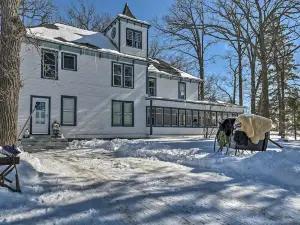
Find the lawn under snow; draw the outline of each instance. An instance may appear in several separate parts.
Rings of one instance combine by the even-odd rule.
[[[124,157],[148,158],[154,160],[160,160],[179,164],[191,167],[198,171],[205,170],[222,173],[229,176],[237,176],[249,179],[259,180],[282,186],[288,188],[294,188],[300,192],[300,142],[294,141],[287,143],[279,143],[284,146],[283,151],[274,145],[270,144],[267,152],[258,152],[254,154],[248,153],[236,157],[213,152],[213,139],[200,139],[187,137],[176,140],[169,139],[151,140],[126,140],[118,139],[110,141],[100,140],[95,139],[88,141],[73,141],[70,146],[72,149],[85,148],[102,149],[114,152],[117,156]]]
[[[228,156],[213,152],[213,140],[194,137],[172,137],[149,140],[122,140],[118,139],[110,141],[99,140],[83,141],[73,141],[68,150],[50,151],[41,151],[33,154],[21,153],[22,162],[19,168],[23,194],[12,193],[0,187],[0,224],[20,224],[24,225],[39,224],[108,224],[176,224],[298,224],[300,220],[300,142],[292,141],[285,143],[281,142],[284,147],[283,151],[270,144],[267,152],[234,156]]]

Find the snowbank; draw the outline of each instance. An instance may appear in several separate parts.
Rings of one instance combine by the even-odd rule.
[[[71,148],[97,148],[115,152],[119,157],[131,157],[146,158],[165,161],[172,162],[195,168],[195,172],[204,170],[222,173],[234,177],[242,177],[246,179],[250,179],[268,182],[286,187],[300,187],[300,153],[299,148],[297,148],[290,143],[283,151],[276,150],[276,151],[259,152],[255,154],[247,155],[238,157],[225,155],[213,152],[213,141],[207,142],[207,140],[199,140],[193,144],[194,148],[189,143],[190,148],[186,149],[182,148],[182,143],[171,144],[156,141],[134,140],[122,140],[118,139],[110,141],[98,140],[95,139],[90,141],[75,141],[71,143]]]

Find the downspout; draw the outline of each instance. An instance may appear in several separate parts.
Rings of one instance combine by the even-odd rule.
[[[152,118],[153,120],[152,115],[152,108],[153,102],[152,101],[154,100],[150,99],[150,135],[154,134],[153,133]]]

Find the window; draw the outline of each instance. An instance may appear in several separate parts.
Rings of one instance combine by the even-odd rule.
[[[127,29],[126,32],[126,45],[132,47],[142,49],[142,32],[130,29]]]
[[[172,126],[178,126],[178,110],[176,109],[172,109]]]
[[[217,112],[217,124],[218,126],[221,122],[222,124],[223,119],[222,116],[222,112]]]
[[[185,100],[186,98],[186,84],[184,83],[179,82],[179,86],[178,91],[179,89],[178,98],[181,99]]]
[[[164,108],[164,126],[171,126],[171,109],[167,108]]]
[[[217,117],[215,116],[217,116],[216,113],[217,112],[211,112],[211,123],[212,127],[216,127],[217,123]]]
[[[117,101],[113,100],[112,103],[112,126],[116,126],[133,127],[134,125],[134,104],[133,102],[121,101]]]
[[[198,111],[193,111],[193,127],[198,127],[199,126],[199,122]]]
[[[228,113],[227,112],[223,112],[222,115],[223,120],[227,119],[228,117]]]
[[[147,126],[150,126],[150,107],[147,107]],[[155,108],[152,108],[152,119],[151,117],[152,122],[152,126],[155,126]]]
[[[124,65],[125,71],[125,75],[124,73],[125,79],[124,87],[131,87],[129,88],[133,87],[133,68],[132,66]]]
[[[192,111],[190,110],[186,110],[186,126],[192,127],[191,126],[193,125],[192,116]]]
[[[42,71],[41,77],[47,79],[58,79],[58,52],[56,51],[46,49],[42,49],[42,62],[41,64],[42,68],[41,72]]]
[[[206,111],[205,114],[205,126],[207,127],[211,127],[211,112],[210,111]]]
[[[155,123],[156,126],[163,126],[163,108],[156,108]]]
[[[151,96],[156,96],[156,78],[149,78],[148,81],[149,92],[147,93]]]
[[[179,126],[185,126],[185,121],[186,123],[185,118],[186,120],[185,114],[185,110],[179,110]]]
[[[205,125],[205,112],[203,111],[199,111],[199,127],[204,127]]]
[[[233,118],[234,117],[237,117],[238,115],[238,113],[232,113]]]
[[[123,70],[122,64],[118,64],[114,63],[113,66],[113,86],[122,86],[122,68]]]
[[[77,71],[77,55],[73,54],[66,53],[62,52],[62,69],[64,70],[68,70]]]
[[[77,97],[71,96],[61,96],[61,125],[64,126],[76,126],[77,121]]]
[[[112,68],[112,86],[124,87],[129,88],[133,88],[134,70],[132,65],[128,65],[120,63],[115,63],[114,61]]]

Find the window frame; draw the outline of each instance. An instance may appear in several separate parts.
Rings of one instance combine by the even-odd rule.
[[[157,96],[157,78],[149,77],[148,80],[148,96],[155,97],[153,96]],[[154,88],[153,86],[154,91],[154,95],[151,95],[150,88],[150,80],[153,80],[154,82]]]
[[[178,99],[185,100],[186,100],[186,83],[182,82],[178,82]],[[180,85],[184,85],[184,98],[181,97],[180,89]]]
[[[163,126],[166,127],[172,127],[172,108],[167,107],[163,107]],[[170,125],[165,125],[165,120],[166,122],[165,117],[165,110],[168,109],[169,111],[169,115],[170,119],[169,117],[170,121],[169,119],[170,122]]]
[[[61,126],[77,126],[77,96],[73,96],[61,95],[61,122]],[[63,99],[74,99],[74,123],[72,124],[66,124],[64,123],[63,112],[64,112],[63,107]]]
[[[195,127],[195,128],[200,127],[199,124],[199,110],[197,110],[193,109],[192,112],[192,127]],[[196,114],[197,122],[196,124],[198,125],[195,126],[195,121],[194,123],[195,116]]]
[[[155,118],[154,122],[155,126],[159,127],[163,127],[164,125],[164,111],[163,107],[155,107]],[[161,125],[157,125],[157,121],[158,115],[160,115],[161,119]],[[161,114],[160,114],[157,113],[158,109],[161,109]]]
[[[44,79],[54,80],[58,80],[58,54],[59,52],[55,50],[43,48],[41,48],[41,78]],[[44,65],[45,65],[44,62],[44,53],[50,53],[54,54],[55,58],[55,73],[56,73],[54,78],[52,77],[47,77],[45,76]]]
[[[132,89],[134,89],[134,64],[129,64],[117,62],[113,61],[112,63],[111,76],[111,86],[116,87]],[[121,81],[121,85],[115,85],[114,82],[115,73],[114,72],[114,65],[120,65],[121,67]],[[133,86],[126,86],[125,83],[125,78],[130,76],[125,76],[125,67],[131,67],[132,69],[132,80],[131,85]],[[120,76],[120,75],[116,75],[116,76]]]
[[[76,54],[72,54],[67,52],[61,52],[61,69],[64,70],[73,71],[77,71],[77,56]],[[64,65],[64,60],[65,62],[64,57],[65,56],[69,56],[74,58],[74,69],[65,68]]]
[[[111,107],[111,126],[114,127],[134,127],[134,101],[128,101],[116,100],[112,100]],[[113,121],[113,117],[115,113],[114,114],[113,107],[113,103],[116,102],[121,103],[121,125],[117,124],[119,125],[114,125]],[[127,125],[124,124],[124,114],[125,116],[124,107],[124,103],[128,103],[132,104],[132,113],[131,111],[132,117],[132,124],[131,126]]]
[[[143,32],[141,31],[135,30],[130,28],[126,28],[126,46],[129,47],[138,49],[142,49],[143,47],[142,43],[143,41]],[[132,32],[132,47],[130,44],[129,46],[127,40],[127,35],[128,31]],[[140,34],[140,47],[137,47],[135,42],[135,38],[137,33]]]
[[[189,109],[186,109],[185,112],[185,123],[186,127],[193,127],[193,110]],[[192,123],[188,125],[187,123],[188,121],[188,113],[186,112],[190,112],[191,122]]]

